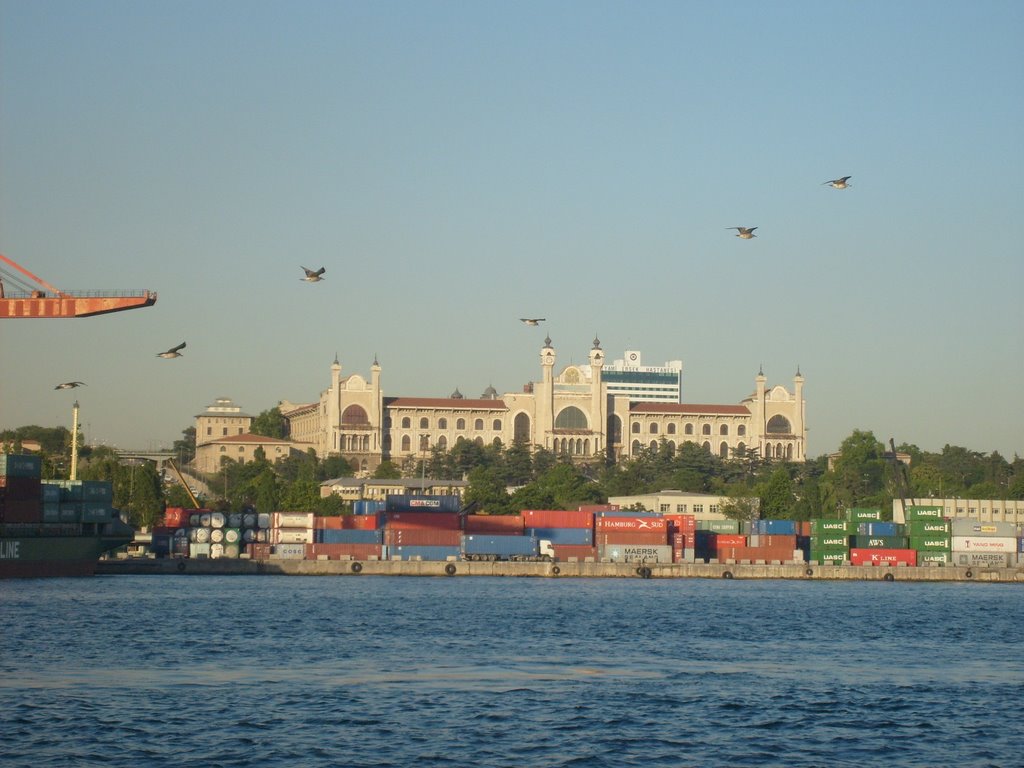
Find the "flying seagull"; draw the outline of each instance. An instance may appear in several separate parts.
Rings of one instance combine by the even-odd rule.
[[[54,389],[57,390],[62,390],[75,388],[81,386],[85,386],[85,382],[75,381],[58,384]]]
[[[186,347],[186,343],[182,342],[181,344],[157,355],[158,357],[168,359],[176,358],[182,356],[180,350]]]
[[[523,323],[530,326],[537,326],[541,322],[545,321],[545,318],[520,318]]]
[[[845,176],[838,179],[830,180],[823,183],[824,185],[828,185],[835,189],[844,189],[852,185],[847,182],[852,176]]]
[[[726,229],[735,229],[738,231],[736,236],[743,239],[751,239],[757,236],[752,233],[759,227],[729,227]]]
[[[317,282],[323,279],[322,275],[325,273],[325,267],[321,267],[320,269],[315,271],[304,267],[302,267],[306,276],[299,279],[309,282]]]

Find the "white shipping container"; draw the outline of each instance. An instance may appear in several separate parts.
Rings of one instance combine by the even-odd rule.
[[[279,544],[274,546],[271,555],[271,559],[304,559],[305,555],[305,546],[302,544]]]
[[[314,513],[284,512],[274,512],[271,518],[271,528],[307,528],[312,529],[314,525]]]
[[[218,559],[223,557],[224,549],[223,544],[219,543],[212,543],[210,546],[210,559]]]
[[[226,523],[226,515],[222,512],[212,512],[210,518],[210,526],[217,529],[223,528]]]
[[[190,558],[205,558],[210,556],[210,543],[191,543],[189,547],[189,554]]]
[[[1001,522],[984,522],[974,519],[953,519],[951,526],[951,532],[953,536],[962,537],[1016,537],[1017,532],[1015,523]]]
[[[963,552],[1017,553],[1017,539],[1013,537],[981,536],[953,536],[951,542],[951,549],[954,553]]]
[[[614,562],[672,563],[672,547],[667,545],[610,544],[600,548],[600,557]]]
[[[314,534],[312,528],[273,528],[270,533],[270,542],[273,544],[302,544],[314,542]]]
[[[1000,568],[1007,567],[1013,562],[1015,556],[1010,554],[977,552],[953,552],[951,555],[951,563],[959,566],[982,567]]]

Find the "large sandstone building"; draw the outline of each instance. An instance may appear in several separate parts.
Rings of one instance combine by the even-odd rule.
[[[457,390],[448,398],[386,397],[381,383],[381,367],[375,359],[368,378],[356,373],[345,377],[337,358],[330,367],[330,383],[317,402],[298,404],[282,401],[279,408],[290,424],[291,445],[309,445],[322,457],[339,453],[360,472],[372,472],[384,459],[398,463],[421,455],[435,447],[446,450],[461,440],[508,445],[518,441],[581,460],[628,458],[665,440],[674,447],[691,441],[724,458],[749,448],[770,459],[804,461],[806,456],[806,426],[802,375],[795,373],[792,393],[780,385],[769,387],[762,371],[755,378],[755,392],[738,404],[721,405],[655,401],[630,397],[629,385],[618,376],[612,394],[602,376],[606,355],[595,338],[586,364],[566,366],[556,375],[556,350],[548,338],[540,352],[540,379],[524,386],[522,391],[500,395],[491,387],[477,399],[466,398]]]

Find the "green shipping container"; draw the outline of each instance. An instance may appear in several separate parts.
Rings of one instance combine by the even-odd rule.
[[[919,537],[910,537],[909,544],[911,549],[917,550],[919,552],[951,552],[951,536],[939,534],[939,535]]]
[[[816,549],[813,546],[810,550],[809,561],[827,564],[840,564],[849,560],[849,550],[836,548]]]
[[[847,510],[847,520],[857,522],[882,521],[881,510],[877,508],[851,508]]]
[[[740,532],[740,524],[738,520],[696,520],[696,530],[712,531],[716,533],[737,534]]]
[[[908,549],[908,538],[905,536],[856,536],[852,537],[851,546],[860,549]]]
[[[952,557],[949,552],[927,551],[919,551],[917,558],[918,565],[930,563],[948,564],[952,562]]]
[[[810,522],[811,526],[810,530],[812,535],[818,535],[822,534],[833,535],[849,535],[857,533],[857,523],[848,520],[826,519],[812,519]]]
[[[919,520],[940,520],[944,519],[944,510],[942,506],[907,506],[905,515],[907,523]]]
[[[81,505],[81,522],[86,523],[103,523],[108,522],[113,519],[114,514],[110,505],[100,502],[83,502]]]
[[[914,537],[919,537],[941,535],[950,535],[952,527],[951,523],[946,520],[940,520],[928,519],[926,520],[917,520],[907,523],[907,531],[909,536]]]
[[[844,535],[823,535],[815,535],[810,538],[810,547],[815,550],[832,549],[849,549],[849,538]]]

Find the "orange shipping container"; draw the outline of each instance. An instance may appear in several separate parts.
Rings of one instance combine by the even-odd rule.
[[[464,527],[465,533],[477,533],[484,534],[488,533],[501,534],[522,534],[524,530],[524,523],[522,515],[469,515],[465,517]]]
[[[362,560],[381,557],[381,546],[376,544],[365,544],[335,543],[329,544],[317,543],[306,545],[305,558],[314,560],[324,556],[332,560],[347,558]]]
[[[532,528],[592,528],[594,524],[594,514],[588,511],[572,510],[524,510],[521,515],[525,529]]]
[[[573,557],[577,558],[580,561],[584,561],[587,557],[597,559],[597,554],[596,548],[582,545],[553,545],[554,556],[556,560],[565,561]]]
[[[614,545],[652,545],[659,546],[668,544],[668,535],[666,530],[659,531],[622,531],[600,532],[595,535],[596,546],[603,547]]]

